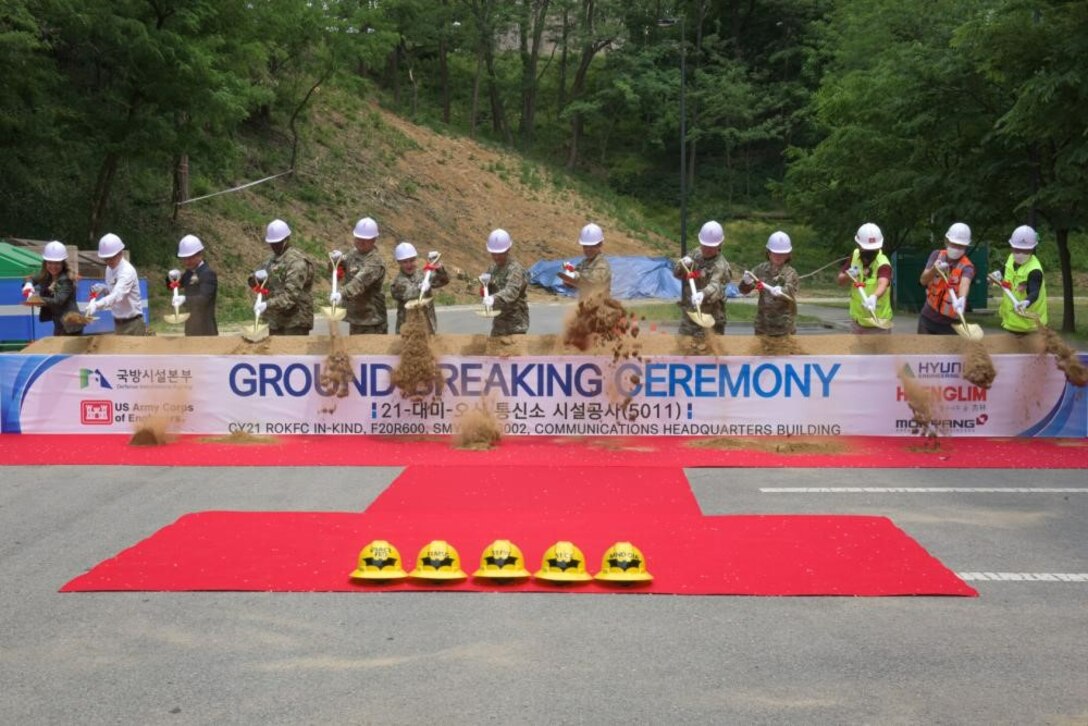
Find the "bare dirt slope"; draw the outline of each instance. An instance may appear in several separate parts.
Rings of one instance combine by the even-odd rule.
[[[392,277],[396,271],[391,252],[397,241],[410,240],[422,252],[440,250],[449,269],[464,272],[447,290],[460,298],[474,293],[474,279],[491,262],[484,246],[489,230],[501,226],[513,234],[515,258],[527,266],[539,260],[579,255],[578,232],[587,221],[596,221],[606,230],[606,254],[627,255],[658,254],[667,241],[639,233],[640,239],[602,209],[541,167],[516,155],[462,137],[447,136],[405,120],[385,110],[335,92],[314,109],[297,175],[184,207],[179,224],[200,234],[209,245],[213,264],[226,273],[226,283],[237,285],[267,253],[262,237],[264,225],[276,216],[287,220],[295,232],[295,244],[315,258],[336,247],[346,250],[351,244],[351,230],[356,218],[374,216],[381,228],[380,247]]]

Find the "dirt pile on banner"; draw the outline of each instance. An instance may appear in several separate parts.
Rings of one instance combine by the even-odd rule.
[[[435,390],[440,391],[441,376],[436,355],[431,349],[428,325],[424,312],[419,308],[409,309],[401,334],[403,343],[397,367],[393,372],[392,381],[405,398],[416,398],[424,396]],[[348,373],[350,381],[351,372],[349,367]]]

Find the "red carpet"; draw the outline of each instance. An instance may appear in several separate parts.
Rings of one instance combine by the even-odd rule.
[[[364,513],[208,512],[187,515],[64,586],[63,591],[232,591],[471,590],[776,595],[974,595],[978,594],[886,518],[863,516],[700,516],[682,472],[659,469],[615,472],[597,468],[433,467],[411,467]],[[525,551],[527,569],[537,570],[544,550],[558,539],[569,539],[583,549],[590,573],[598,571],[603,553],[615,540],[631,541],[642,550],[654,582],[633,588],[596,584],[558,587],[535,580],[503,586],[473,579],[449,585],[410,580],[382,586],[354,584],[348,577],[364,544],[373,539],[387,539],[399,548],[409,570],[420,548],[433,539],[445,539],[460,551],[464,571],[473,572],[484,547],[496,538],[511,539]]]
[[[663,437],[572,439],[526,437],[505,439],[491,451],[472,451],[453,449],[448,438],[407,440],[386,437],[324,436],[281,437],[269,445],[243,445],[207,442],[206,437],[186,436],[164,447],[135,447],[127,445],[127,435],[60,435],[0,434],[0,463],[12,465],[106,465],[191,466],[195,460],[206,466],[402,466],[415,461],[444,466],[513,465],[528,467],[594,466],[611,467],[729,467],[972,468],[1022,468],[1075,469],[1088,468],[1088,442],[1083,439],[1006,439],[964,438],[942,439],[939,451],[926,450],[918,438],[877,437],[729,439],[707,440]]]

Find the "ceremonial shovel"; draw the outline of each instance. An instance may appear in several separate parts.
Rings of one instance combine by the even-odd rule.
[[[761,291],[768,287],[764,282],[760,280],[753,274],[749,271],[745,271],[745,274],[751,276],[755,281],[755,288],[759,291]],[[795,302],[793,298],[784,292],[777,296],[776,296],[791,302]]]
[[[171,304],[175,313],[165,315],[164,318],[168,324],[175,325],[179,325],[184,323],[190,318],[190,313],[180,313],[180,296],[179,291],[181,272],[176,269],[171,269],[168,274],[172,291],[172,300]]]
[[[875,326],[882,329],[891,329],[893,325],[892,320],[882,319],[877,317],[875,311],[868,311]],[[864,297],[863,286],[859,286],[857,278],[848,271],[847,274],[853,282],[859,296],[863,296]]]
[[[479,316],[489,318],[497,317],[500,313],[485,304],[481,310],[477,310],[476,313]],[[482,287],[481,297],[486,298],[487,296],[487,287],[491,280],[491,276],[487,273],[483,273],[478,277]]]
[[[979,341],[985,335],[980,325],[967,323],[962,313],[956,312],[960,320],[960,324],[953,324],[952,327],[956,333],[972,341]],[[955,290],[949,284],[948,291],[954,306],[958,305],[959,298]],[[949,283],[949,278],[944,270],[937,266],[936,271],[946,283]]]
[[[346,310],[334,303],[329,306],[322,306],[320,309],[331,324],[343,320],[346,316]],[[334,250],[329,253],[330,260],[332,263],[332,271],[331,284],[333,296],[338,292],[338,272],[342,253],[338,250]]]
[[[699,326],[705,328],[712,328],[715,324],[713,316],[703,312],[693,305],[693,311],[686,311],[689,318]],[[692,273],[689,267],[681,259],[681,264],[685,270],[692,295],[694,296],[697,291]]]
[[[1017,308],[1016,305],[1019,301],[1008,287],[1005,287],[1004,281],[994,277],[995,273],[991,273],[988,277],[989,280],[1000,288],[1013,304],[1013,309],[1014,313],[1024,318],[1040,323],[1041,319],[1038,314]]]
[[[440,258],[440,253],[436,251],[431,251],[428,256],[428,263],[425,267],[424,282],[429,283],[434,266]],[[405,303],[405,309],[413,309],[428,305],[432,302],[431,298],[424,298],[425,292],[422,284],[418,300],[409,301]]]
[[[263,295],[265,291],[264,284],[267,279],[267,273],[264,269],[255,271],[254,276],[257,283],[257,298],[254,306],[255,318],[252,328],[243,328],[242,338],[245,340],[252,343],[260,342],[269,336],[269,326],[260,324],[261,313],[260,306],[263,301]]]

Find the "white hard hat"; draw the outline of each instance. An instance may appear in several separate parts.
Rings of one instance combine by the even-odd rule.
[[[775,231],[769,238],[766,245],[766,249],[773,253],[782,254],[789,254],[792,250],[792,245],[790,237],[784,231]]]
[[[487,241],[487,248],[488,252],[496,254],[507,252],[512,246],[512,240],[508,232],[502,229],[495,229],[490,234]]]
[[[291,231],[287,223],[280,219],[276,219],[267,225],[265,241],[270,244],[274,244],[279,243],[286,239],[291,235]]]
[[[1030,250],[1035,249],[1038,244],[1038,236],[1035,230],[1031,227],[1027,225],[1022,225],[1014,230],[1009,240],[1009,244],[1013,249]]]
[[[98,257],[101,259],[110,259],[122,251],[125,246],[122,240],[116,234],[108,233],[99,239],[98,248]]]
[[[603,242],[604,238],[603,231],[600,226],[594,223],[589,223],[584,226],[580,232],[579,241],[580,245],[585,246],[593,246]]]
[[[884,240],[883,234],[878,226],[873,223],[866,223],[860,226],[855,236],[855,242],[864,250],[878,250],[882,248]]]
[[[967,224],[958,222],[951,225],[945,235],[946,241],[955,244],[968,247],[971,243],[971,230]]]
[[[724,231],[721,224],[712,220],[705,223],[700,230],[698,237],[700,244],[711,247],[716,247],[721,245],[724,239]]]
[[[179,242],[177,258],[188,258],[204,250],[204,246],[199,238],[192,234],[184,236]]]
[[[42,254],[42,260],[49,262],[62,262],[67,260],[68,256],[67,250],[64,244],[58,241],[50,241],[44,248]]]
[[[398,262],[417,257],[417,249],[409,242],[402,242],[397,244],[394,251],[395,260]]]
[[[379,235],[379,228],[377,222],[373,219],[369,217],[365,217],[357,221],[353,231],[353,236],[358,239],[368,240],[377,238]]]

